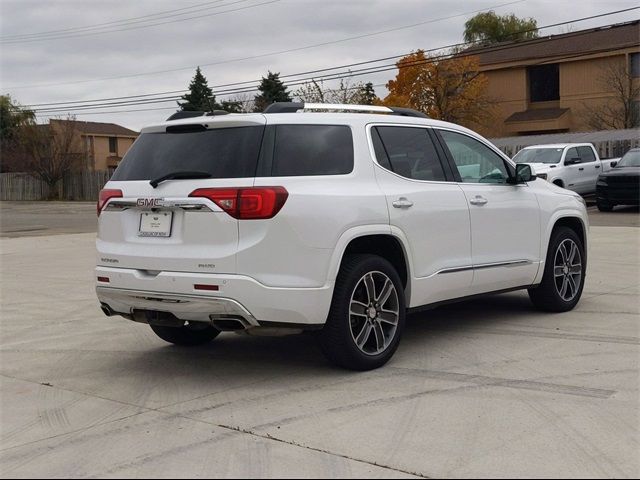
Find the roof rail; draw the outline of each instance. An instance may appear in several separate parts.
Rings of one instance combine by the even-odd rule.
[[[295,102],[277,102],[268,106],[263,113],[295,113],[299,111],[334,111],[361,112],[380,113],[423,118],[429,118],[426,114],[409,108],[392,107],[369,105],[339,104],[309,103]]]

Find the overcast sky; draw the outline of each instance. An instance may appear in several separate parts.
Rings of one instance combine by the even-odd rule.
[[[183,0],[0,0],[0,93],[9,94],[22,105],[97,99],[186,89],[197,65],[201,65],[210,86],[258,79],[269,70],[285,75],[395,55],[421,48],[428,49],[461,42],[465,22],[475,11],[493,9],[499,14],[512,13],[522,17],[535,17],[541,26],[634,6],[639,2],[630,0],[465,0]],[[112,122],[135,129],[166,118],[175,108],[175,102],[107,108],[100,114],[76,112],[79,120]],[[639,10],[543,31],[548,34],[632,20],[640,16]],[[383,84],[395,74],[391,71],[358,77],[353,79]],[[268,54],[327,42],[336,42],[287,53]],[[382,31],[388,32],[350,40],[345,39]],[[384,95],[385,89],[381,86],[376,88],[378,95]],[[155,109],[141,112],[121,112],[140,109]]]

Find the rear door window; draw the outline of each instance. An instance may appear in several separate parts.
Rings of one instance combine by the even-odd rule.
[[[169,132],[151,133],[142,133],[127,152],[111,179],[115,181],[132,180],[150,180],[177,171],[200,171],[209,173],[212,178],[242,178],[255,176],[264,126],[249,126],[229,128],[206,129],[200,125]]]
[[[292,176],[337,175],[352,173],[354,163],[354,153],[352,133],[350,127],[337,125],[276,125],[271,173],[272,176]]]
[[[427,130],[423,128],[392,126],[381,126],[374,129],[380,136],[384,149],[377,148],[375,134],[373,137],[377,160],[384,167],[386,163],[390,164],[391,170],[398,175],[411,179],[427,181],[445,181],[445,174],[437,152]]]
[[[582,163],[586,163],[593,162],[596,160],[595,155],[592,148],[587,146],[580,146],[582,147],[577,147]]]

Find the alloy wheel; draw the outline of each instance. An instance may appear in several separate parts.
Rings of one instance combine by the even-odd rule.
[[[351,335],[358,349],[367,355],[379,355],[387,349],[394,339],[399,321],[399,308],[398,293],[392,280],[385,273],[374,271],[364,274],[357,283],[352,293],[349,306],[349,318]]]
[[[569,302],[573,300],[579,292],[582,276],[582,261],[580,252],[576,243],[571,239],[566,239],[561,242],[556,251],[554,261],[554,279],[557,292],[564,301]]]

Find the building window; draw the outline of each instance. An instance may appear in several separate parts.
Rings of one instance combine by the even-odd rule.
[[[639,78],[640,76],[640,53],[634,53],[630,54],[630,66],[631,74],[633,78]]]
[[[631,110],[632,116],[631,120],[633,128],[640,127],[640,101],[633,101],[632,104],[632,108]]]
[[[117,155],[118,150],[117,147],[117,138],[115,137],[109,137],[109,152],[113,154]]]
[[[529,87],[529,94],[530,102],[539,102],[556,101],[560,99],[559,92],[559,64],[548,64],[528,67]]]

